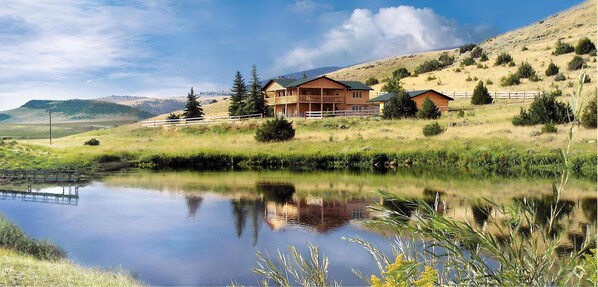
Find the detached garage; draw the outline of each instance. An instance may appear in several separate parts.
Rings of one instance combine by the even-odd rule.
[[[436,91],[431,89],[429,90],[425,90],[409,91],[407,92],[410,98],[414,100],[417,105],[417,109],[421,109],[423,103],[426,97],[428,97],[434,102],[441,112],[448,112],[448,102],[454,99]],[[369,100],[372,104],[376,104],[380,105],[380,112],[382,112],[384,107],[384,103],[388,101],[395,93],[387,93],[376,97]]]

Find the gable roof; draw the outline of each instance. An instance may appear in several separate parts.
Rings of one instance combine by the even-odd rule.
[[[275,82],[285,88],[292,88],[323,78],[339,84],[345,87],[350,90],[374,90],[363,83],[356,81],[339,81],[329,78],[325,76],[319,76],[317,77],[307,78],[298,80],[286,78],[281,78],[273,79],[269,81],[262,87],[262,92],[271,82]]]
[[[407,93],[411,99],[421,95],[431,91],[450,100],[454,100],[454,99],[432,89],[427,89],[429,90],[424,90],[408,91]],[[395,95],[394,93],[388,93],[381,95],[372,99],[368,100],[368,102],[384,102],[388,101],[391,97]]]

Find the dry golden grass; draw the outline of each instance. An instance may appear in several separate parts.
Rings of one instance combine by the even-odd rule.
[[[458,49],[445,50],[450,54],[456,56],[455,64],[440,71],[425,73],[415,77],[409,77],[402,80],[404,87],[409,90],[430,89],[441,91],[472,92],[478,81],[465,81],[468,76],[484,81],[491,80],[494,84],[487,87],[491,92],[512,91],[551,91],[555,84],[567,94],[573,92],[573,87],[568,86],[569,81],[574,82],[578,71],[567,71],[567,63],[574,57],[574,53],[557,56],[551,56],[557,39],[575,46],[580,38],[587,37],[595,41],[596,37],[596,0],[590,0],[561,13],[551,16],[540,22],[491,38],[479,45],[488,53],[489,61],[482,63],[488,66],[487,70],[475,66],[461,67],[461,72],[454,72],[460,63],[468,54],[459,55]],[[368,77],[375,77],[381,80],[390,76],[392,72],[400,67],[404,67],[411,71],[426,59],[436,59],[444,51],[435,51],[417,54],[381,59],[349,67],[327,74],[331,77],[337,79],[365,81]],[[537,82],[531,82],[525,79],[520,86],[500,87],[500,78],[510,73],[515,73],[518,67],[494,66],[494,62],[498,54],[507,52],[511,54],[517,66],[522,62],[526,61],[530,63],[543,81]],[[550,61],[554,62],[569,80],[561,82],[554,82],[554,77],[546,77],[544,73]],[[583,56],[588,62],[592,82],[585,87],[586,91],[596,90],[596,57]],[[373,97],[380,90],[383,84],[373,86],[374,90],[369,96]],[[428,81],[428,76],[434,76],[435,80]],[[528,50],[522,52],[524,45]]]

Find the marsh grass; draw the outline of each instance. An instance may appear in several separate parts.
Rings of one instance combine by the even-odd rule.
[[[23,254],[27,254],[41,260],[58,260],[66,257],[66,252],[59,247],[49,242],[36,240],[29,237],[17,226],[6,219],[4,216],[0,215],[0,248],[4,248],[11,249]]]

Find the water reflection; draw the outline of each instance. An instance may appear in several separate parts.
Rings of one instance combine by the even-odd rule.
[[[203,196],[200,194],[186,194],[185,197],[186,202],[190,218],[195,218],[196,215],[203,201]]]

